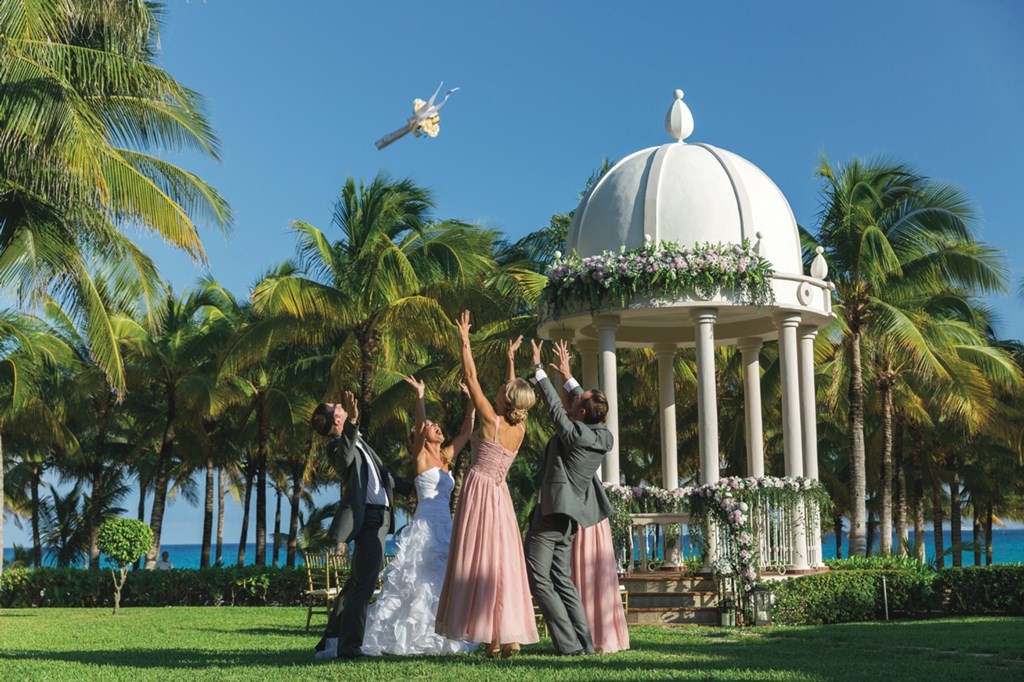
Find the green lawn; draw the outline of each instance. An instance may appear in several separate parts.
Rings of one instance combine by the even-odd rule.
[[[583,659],[554,657],[548,640],[527,648],[513,662],[489,660],[478,654],[465,656],[369,659],[356,662],[318,662],[310,656],[317,637],[304,631],[305,611],[298,608],[127,608],[119,618],[99,609],[42,609],[0,610],[0,680],[80,680],[84,679],[153,680],[361,680],[659,680],[680,679],[743,680],[991,680],[1024,679],[1024,619],[984,618],[808,627],[744,629],[638,627],[631,630],[633,651]]]

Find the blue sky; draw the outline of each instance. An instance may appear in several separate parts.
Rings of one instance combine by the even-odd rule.
[[[1024,182],[1024,40],[1024,3],[1007,1],[829,2],[539,2],[410,3],[237,0],[169,0],[160,62],[183,83],[205,95],[224,146],[220,165],[185,156],[173,159],[213,183],[231,202],[238,220],[230,237],[204,231],[211,273],[240,296],[269,268],[294,253],[288,223],[301,218],[329,232],[332,203],[347,176],[369,180],[380,171],[413,179],[435,191],[437,216],[479,222],[517,237],[546,225],[551,215],[571,211],[587,178],[602,161],[668,141],[662,124],[675,88],[683,88],[696,125],[690,140],[710,143],[744,156],[767,173],[785,193],[800,224],[813,225],[819,201],[814,169],[823,153],[834,163],[882,154],[911,164],[925,174],[958,184],[973,199],[980,213],[983,239],[1009,252],[1014,284],[1024,276],[1022,221],[1018,204]],[[441,81],[461,88],[444,108],[438,139],[405,139],[380,152],[372,142],[404,123],[414,97],[427,98]],[[140,239],[178,290],[191,285],[201,273],[193,263],[149,238]],[[199,542],[202,514],[178,501],[169,510],[164,542]],[[1024,305],[1013,296],[993,298],[1003,337],[1024,338]],[[227,537],[234,541],[241,515],[229,513]],[[9,542],[26,539],[8,524]]]

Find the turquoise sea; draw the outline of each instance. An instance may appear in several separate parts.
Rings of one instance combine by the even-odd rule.
[[[1024,563],[1024,529],[993,529],[993,563]],[[163,551],[169,552],[171,562],[177,568],[198,568],[202,546],[198,544],[169,544],[162,547]],[[824,558],[834,558],[836,554],[834,535],[830,533],[823,535],[822,544]],[[223,554],[225,564],[232,565],[236,564],[238,548],[237,544],[225,544]],[[933,535],[931,531],[925,531],[927,559],[930,563],[934,557]],[[966,551],[963,556],[963,566],[973,565],[974,560],[973,551]],[[965,545],[973,541],[972,533],[964,531],[962,535],[962,541]],[[247,553],[247,561],[251,564],[254,560],[254,547],[250,543]],[[950,547],[950,535],[948,529],[944,533],[944,547]],[[392,554],[394,550],[394,541],[389,537],[387,551]],[[5,547],[5,559],[11,559],[14,550]],[[279,557],[279,564],[283,565],[285,561],[285,553],[282,547]],[[272,559],[272,549],[268,546],[268,564]],[[947,556],[945,564],[951,566],[951,558]],[[844,537],[844,555],[846,555],[846,538]],[[913,532],[910,540],[913,542]]]

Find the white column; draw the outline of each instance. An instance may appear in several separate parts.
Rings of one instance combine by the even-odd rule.
[[[808,478],[818,480],[818,465],[816,419],[816,405],[814,343],[817,332],[816,326],[802,325],[798,328],[799,350],[799,371],[803,467],[803,475]],[[819,509],[807,509],[809,534],[808,541],[809,563],[814,566],[823,566],[821,547],[820,518]]]
[[[802,440],[799,389],[797,329],[801,319],[799,314],[789,313],[780,313],[777,319],[779,330],[779,358],[782,395],[782,411],[785,471],[786,476],[803,476]],[[802,508],[798,507],[791,521],[791,536],[793,540],[793,554],[791,568],[795,570],[807,569],[805,521]]]
[[[603,482],[620,483],[619,462],[619,445],[617,379],[616,333],[619,320],[616,315],[599,315],[594,317],[594,324],[599,333],[598,345],[599,351],[599,381],[601,390],[605,393],[608,402],[607,427],[612,434],[614,441],[612,448],[606,455],[602,469]]]
[[[674,381],[674,362],[676,350],[675,343],[661,343],[654,346],[658,365],[662,476],[662,484],[665,489],[671,490],[679,487],[676,417],[676,401]]]
[[[744,338],[738,340],[737,344],[742,356],[744,388],[745,434],[747,457],[747,475],[758,478],[764,477],[764,455],[761,395],[761,380],[759,356],[763,343],[760,338]]]
[[[719,444],[716,382],[714,355],[714,325],[718,314],[716,309],[699,309],[693,313],[697,324],[695,331],[696,350],[698,415],[700,462],[700,483],[715,483],[719,478]]]

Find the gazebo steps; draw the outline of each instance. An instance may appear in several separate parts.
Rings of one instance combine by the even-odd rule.
[[[720,623],[720,616],[716,607],[680,607],[658,608],[633,608],[632,603],[626,617],[627,625],[716,625]]]
[[[634,594],[645,593],[717,592],[717,585],[710,575],[704,574],[693,575],[667,571],[655,571],[657,572],[635,573],[620,577],[620,582],[630,594],[631,598]]]
[[[671,592],[645,592],[639,593],[629,592],[629,604],[631,609],[658,608],[715,608],[718,604],[718,593],[713,591],[694,591],[680,592],[675,591]]]

